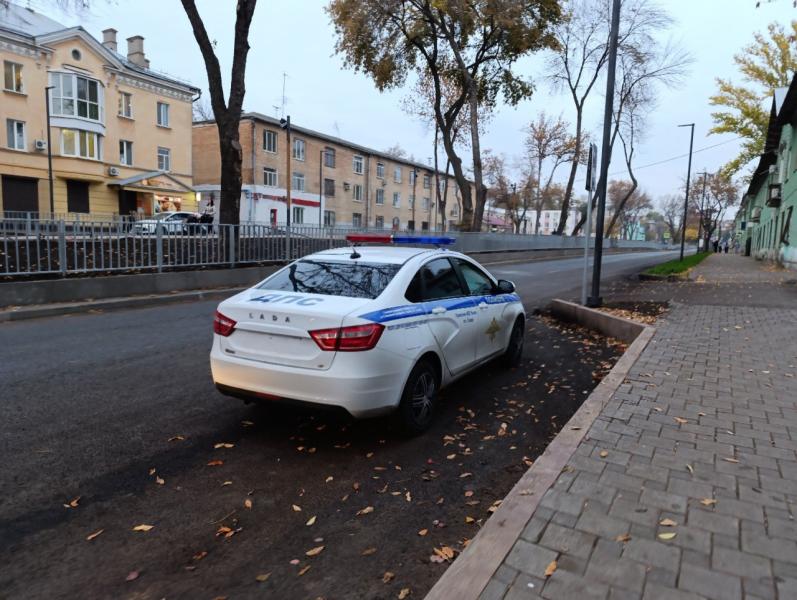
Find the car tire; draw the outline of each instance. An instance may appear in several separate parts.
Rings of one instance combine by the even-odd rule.
[[[434,365],[428,360],[421,360],[413,368],[406,382],[396,414],[398,424],[404,433],[409,436],[416,436],[427,430],[433,421],[437,405],[437,398],[440,382],[440,378]]]
[[[522,361],[525,334],[523,320],[520,316],[514,323],[505,352],[502,356],[502,362],[507,367],[517,367]]]

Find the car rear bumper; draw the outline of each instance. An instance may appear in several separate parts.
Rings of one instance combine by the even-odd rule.
[[[213,381],[222,393],[246,399],[283,399],[343,408],[355,418],[365,418],[388,413],[396,408],[411,366],[410,362],[376,349],[366,352],[338,353],[329,369],[317,370],[272,364],[229,356],[223,353],[215,339],[210,358]]]

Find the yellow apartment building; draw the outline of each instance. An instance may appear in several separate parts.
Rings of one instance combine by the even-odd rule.
[[[436,209],[434,169],[427,165],[397,157],[332,136],[294,125],[289,149],[286,131],[280,127],[280,120],[255,112],[242,114],[239,131],[243,162],[242,167],[243,188],[240,204],[240,221],[285,224],[287,217],[287,183],[291,188],[291,223],[295,225],[319,225],[346,227],[371,227],[399,230],[430,230],[449,229],[460,221],[460,199],[455,179],[440,172],[441,195],[446,194],[445,212]],[[203,209],[213,205],[218,198],[220,187],[220,159],[217,127],[213,121],[194,122],[192,139],[194,183]],[[287,165],[289,151],[291,163],[289,178]]]
[[[0,94],[0,136],[0,207],[7,218],[26,212],[88,219],[118,215],[148,215],[164,210],[197,210],[192,184],[191,134],[192,102],[199,94],[199,89],[151,70],[143,48],[143,36],[127,37],[127,55],[118,53],[115,29],[105,29],[101,43],[80,27],[66,27],[37,12],[12,3],[0,2],[0,63],[4,72]],[[47,97],[50,105],[50,144],[48,140]],[[52,198],[48,154],[52,160]]]

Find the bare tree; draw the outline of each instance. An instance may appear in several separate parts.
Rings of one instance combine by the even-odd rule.
[[[675,244],[680,242],[683,214],[683,200],[677,195],[670,195],[665,197],[661,201],[661,214],[663,218],[670,235],[670,241]]]
[[[570,0],[568,7],[569,18],[561,23],[555,31],[559,46],[549,62],[548,72],[555,89],[563,89],[569,94],[573,102],[576,114],[575,149],[556,233],[564,233],[578,167],[582,162],[584,143],[583,116],[586,103],[605,66],[608,57],[611,5],[611,0]],[[634,49],[655,48],[659,45],[654,36],[672,25],[669,15],[651,0],[625,0],[622,5],[621,28],[618,38],[618,56]],[[581,228],[580,224],[573,235]]]
[[[192,118],[193,122],[210,121],[214,119],[213,111],[206,97],[200,97],[193,103],[192,112]]]
[[[239,207],[242,184],[242,150],[239,138],[239,124],[245,92],[245,76],[248,52],[250,47],[248,41],[249,31],[257,0],[238,0],[236,6],[236,19],[229,92],[226,100],[220,65],[215,52],[215,42],[211,41],[194,0],[181,0],[183,6],[190,23],[204,61],[207,74],[211,106],[219,135],[219,148],[221,161],[220,222],[235,224],[239,223],[240,213]]]
[[[707,249],[709,243],[725,216],[726,212],[738,202],[739,196],[739,187],[722,169],[719,173],[709,173],[706,180],[705,199],[703,195],[703,178],[693,182],[690,197],[694,199],[692,210],[696,212],[700,220],[704,242],[703,248]]]
[[[647,194],[639,190],[636,183],[626,180],[614,180],[609,183],[608,190],[608,203],[617,218],[613,219],[610,225],[606,230],[606,237],[617,235],[623,239],[629,239],[638,226],[640,217],[645,213],[652,209],[652,202]]]
[[[577,142],[574,136],[569,133],[570,125],[560,117],[556,118],[550,117],[543,111],[539,113],[538,118],[526,127],[526,137],[525,141],[526,155],[529,166],[527,178],[535,177],[536,187],[532,204],[536,212],[535,218],[534,233],[539,233],[541,212],[544,199],[547,195],[557,169],[566,162],[574,160]]]

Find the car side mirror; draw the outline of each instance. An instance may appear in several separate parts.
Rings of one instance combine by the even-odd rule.
[[[497,293],[507,294],[515,292],[515,284],[512,282],[507,280],[499,279],[496,286]]]

